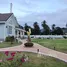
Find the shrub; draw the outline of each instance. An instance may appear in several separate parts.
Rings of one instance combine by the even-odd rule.
[[[33,38],[34,38],[34,36],[30,37]]]
[[[47,39],[50,39],[48,36]]]
[[[65,36],[62,37],[65,39],[67,39],[67,37]]]
[[[30,42],[28,42],[24,44],[26,48],[27,47],[32,47],[34,44]]]
[[[6,37],[5,41],[8,42],[10,41],[10,37]]]
[[[11,43],[15,40],[14,36],[10,36],[6,37],[5,41],[7,42],[11,42]]]
[[[40,39],[41,39],[41,37],[37,38]]]
[[[18,39],[15,38],[15,42],[18,42]]]

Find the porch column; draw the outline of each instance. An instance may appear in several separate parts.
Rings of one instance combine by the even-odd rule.
[[[24,37],[24,31],[22,31],[22,37]]]
[[[19,30],[17,30],[17,39],[19,36]]]
[[[20,29],[20,38],[22,38],[22,31]]]
[[[20,34],[22,39],[24,36],[24,31],[20,31],[22,32]]]
[[[22,31],[23,32],[23,36],[24,38],[24,33],[26,32]]]

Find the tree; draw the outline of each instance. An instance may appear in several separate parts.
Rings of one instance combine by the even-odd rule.
[[[40,35],[40,28],[37,22],[34,22],[33,27],[34,25],[34,35]]]
[[[55,28],[57,28],[55,26],[57,25],[53,24],[52,25],[51,35],[52,33],[54,36],[55,32]]]
[[[30,26],[31,31],[31,35],[34,35],[34,29],[31,27]]]
[[[30,27],[31,31],[31,35],[32,35],[34,34],[34,30],[31,26],[27,25],[27,24],[26,22],[24,27],[26,32],[27,31],[28,31]],[[27,34],[25,31],[26,36]]]
[[[54,23],[52,26],[52,30],[54,30],[56,25]]]
[[[26,32],[27,31],[30,29],[28,28],[32,28],[26,24],[28,23],[25,23],[25,26],[24,27]],[[26,36],[28,34],[25,32]]]
[[[63,28],[57,27],[53,30],[52,34],[57,35],[63,35],[63,30],[61,29]]]
[[[47,26],[45,19],[42,23],[43,31],[44,29],[43,34],[48,35],[50,34],[50,29],[48,25]]]
[[[66,23],[66,27],[67,29],[67,25]]]

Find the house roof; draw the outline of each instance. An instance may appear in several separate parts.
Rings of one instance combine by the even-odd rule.
[[[23,26],[19,25],[19,28],[23,29]]]
[[[18,24],[18,28],[16,25],[16,28],[24,29],[22,28],[24,27]]]
[[[13,13],[2,13],[4,14],[0,14],[0,21],[7,21],[9,18]]]

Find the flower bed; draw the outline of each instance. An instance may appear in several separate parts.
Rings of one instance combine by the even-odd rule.
[[[42,56],[37,57],[38,55],[38,54],[26,52],[22,52],[18,51],[17,52],[13,51],[12,52],[6,51],[4,52],[0,52],[0,67],[46,67],[44,66],[49,67],[67,67],[67,63],[66,63],[55,58],[50,57],[46,56],[48,57],[42,55]]]
[[[22,56],[17,56],[19,55],[23,52],[17,51],[18,52],[12,51],[14,52],[5,51],[4,53],[3,51],[3,56],[2,57],[4,58],[0,59],[0,65],[3,65],[6,67],[5,65],[7,64],[7,66],[14,65],[14,66],[18,66],[23,65],[21,64],[28,61],[28,57],[24,54],[20,55]],[[16,64],[16,62],[17,62],[17,63]],[[3,63],[4,63],[5,64],[3,64]],[[14,64],[13,65],[13,63],[14,63]],[[0,66],[0,67],[1,67],[2,66]]]

